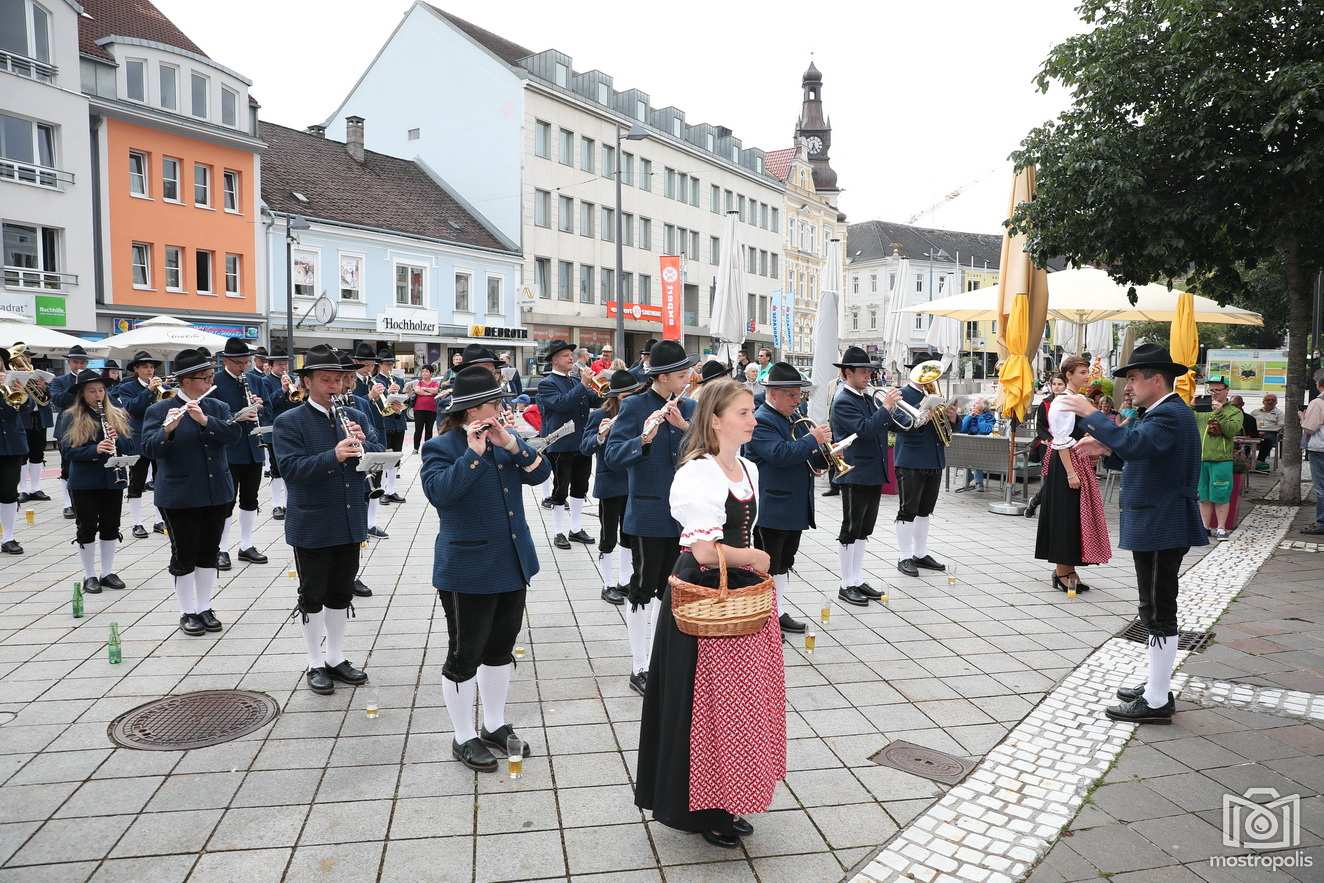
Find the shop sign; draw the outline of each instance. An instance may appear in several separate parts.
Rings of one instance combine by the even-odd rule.
[[[438,336],[439,322],[435,313],[386,313],[378,314],[376,318],[376,330],[380,333],[404,334],[418,336]]]
[[[525,328],[517,328],[488,325],[471,325],[469,332],[471,337],[511,340],[524,340],[529,338],[529,330]]]
[[[67,325],[66,305],[65,298],[57,296],[43,295],[35,295],[35,302],[36,324],[41,326],[58,327],[63,327]]]
[[[625,317],[632,320],[654,322],[661,324],[663,320],[663,309],[661,305],[642,304],[626,302],[625,307]],[[606,316],[615,319],[617,311],[617,302],[608,300],[606,307]]]
[[[261,339],[261,331],[260,326],[247,324],[220,324],[208,322],[190,322],[188,326],[216,335],[229,338],[236,338],[247,341],[256,341]],[[112,334],[123,333],[138,327],[145,319],[137,317],[111,317]]]

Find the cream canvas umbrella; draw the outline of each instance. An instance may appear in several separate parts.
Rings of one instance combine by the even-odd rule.
[[[884,347],[883,360],[883,367],[896,372],[902,372],[909,359],[909,332],[908,315],[905,311],[906,283],[911,277],[909,260],[904,258],[899,261],[894,283],[888,293],[883,343]]]
[[[730,365],[734,365],[747,333],[747,303],[743,277],[744,264],[737,212],[727,212],[724,224],[723,241],[717,277],[716,291],[709,323],[709,334],[718,344],[716,350],[718,357]]]
[[[111,350],[113,355],[130,356],[140,350],[145,350],[159,357],[172,358],[184,349],[204,347],[214,353],[224,347],[226,338],[194,327],[172,316],[157,316],[143,322],[133,329],[104,339],[100,343]]]
[[[833,363],[838,360],[839,346],[839,294],[837,290],[839,275],[838,254],[840,250],[834,240],[829,252],[825,284],[821,291],[813,328],[813,344],[812,377],[814,384],[808,406],[810,419],[817,423],[826,422],[829,418],[831,398],[835,388],[831,381],[836,375],[837,370]]]
[[[67,334],[51,328],[14,320],[7,317],[0,317],[0,346],[11,348],[17,342],[23,342],[30,353],[60,357],[75,345],[81,345],[91,358],[99,358],[107,355],[108,349],[103,342],[93,342]]]

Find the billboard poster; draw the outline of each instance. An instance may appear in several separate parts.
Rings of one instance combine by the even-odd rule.
[[[1260,393],[1273,392],[1281,394],[1285,391],[1288,361],[1286,350],[1209,349],[1206,357],[1205,376],[1219,374],[1228,376],[1232,392],[1253,392]]]
[[[678,341],[682,340],[682,327],[683,281],[681,271],[681,257],[674,255],[665,255],[660,258],[660,267],[663,339]]]

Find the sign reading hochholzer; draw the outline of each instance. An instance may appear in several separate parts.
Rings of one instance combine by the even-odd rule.
[[[379,314],[376,319],[376,328],[378,332],[396,333],[414,335],[437,336],[439,328],[439,323],[435,316],[428,318],[424,316],[403,316],[396,314]]]

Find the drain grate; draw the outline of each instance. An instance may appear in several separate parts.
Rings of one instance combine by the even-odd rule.
[[[276,701],[265,693],[237,690],[207,690],[172,696],[141,705],[118,717],[108,727],[108,737],[120,747],[144,750],[187,750],[217,745],[254,732],[276,718],[280,710]]]
[[[877,765],[896,769],[935,781],[953,785],[957,784],[975,767],[975,762],[903,740],[896,740],[869,757]]]
[[[1179,631],[1178,640],[1179,649],[1194,652],[1200,652],[1208,646],[1215,636],[1213,632],[1195,631]],[[1114,636],[1137,643],[1148,644],[1149,634],[1148,630],[1139,619],[1134,619]]]

